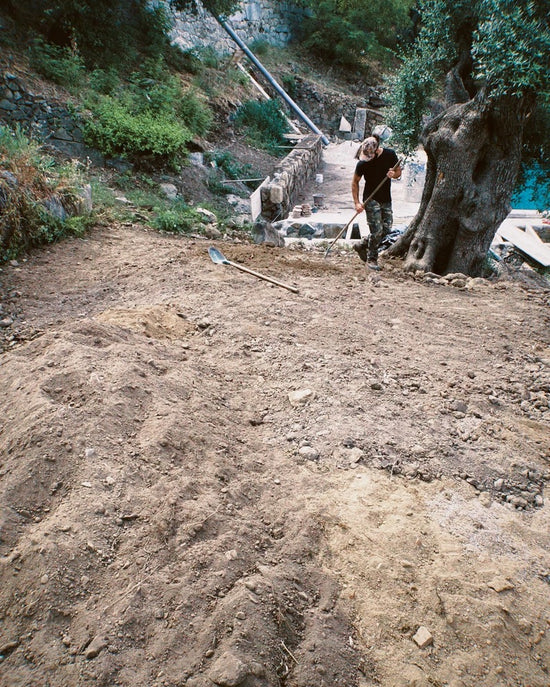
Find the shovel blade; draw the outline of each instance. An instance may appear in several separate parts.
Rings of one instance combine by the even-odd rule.
[[[213,247],[209,247],[208,251],[210,256],[212,260],[215,264],[230,264],[223,254],[217,249]]]

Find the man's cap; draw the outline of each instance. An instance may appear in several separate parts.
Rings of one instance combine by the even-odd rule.
[[[373,136],[367,138],[361,143],[359,155],[359,159],[363,161],[369,161],[373,159],[379,146],[378,140]]]

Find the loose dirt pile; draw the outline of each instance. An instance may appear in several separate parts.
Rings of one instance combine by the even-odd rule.
[[[216,244],[228,258],[300,289],[299,296],[209,259],[206,244],[127,227],[94,230],[87,238],[65,242],[1,272],[6,350],[0,360],[0,495],[0,683],[5,686],[251,687],[502,686],[546,687],[550,682],[550,512],[543,490],[550,476],[550,360],[549,291],[507,282],[455,280],[445,285],[404,276],[396,264],[371,277],[353,252],[323,254],[229,243]]]

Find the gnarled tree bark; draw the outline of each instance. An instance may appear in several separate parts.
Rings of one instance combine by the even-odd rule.
[[[456,102],[464,99],[467,90],[455,87],[459,72],[455,71],[450,77],[455,85],[451,90],[458,98],[444,112],[427,123],[422,133],[421,141],[427,155],[426,180],[419,209],[411,225],[395,244],[388,250],[386,254],[405,257],[405,270],[433,271],[440,274],[459,272],[475,276],[481,273],[490,245],[499,226],[509,213],[511,196],[521,161],[522,134],[531,103],[525,98],[514,97],[488,98],[483,89],[465,102]]]

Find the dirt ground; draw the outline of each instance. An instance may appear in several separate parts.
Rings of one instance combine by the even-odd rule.
[[[130,686],[135,687],[430,687],[547,687],[550,683],[550,511],[544,488],[550,477],[550,291],[509,282],[404,276],[398,263],[385,263],[380,274],[368,273],[353,251],[318,252],[225,242],[214,243],[229,259],[300,289],[298,294],[210,260],[207,241],[155,234],[136,226],[100,228],[4,267],[0,274],[4,351],[0,359],[0,684],[4,687]]]

